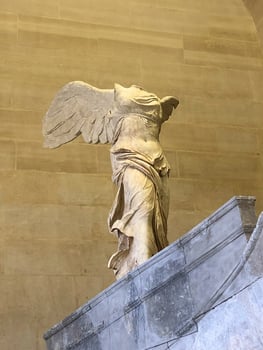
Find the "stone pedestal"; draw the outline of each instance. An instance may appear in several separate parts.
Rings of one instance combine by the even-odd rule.
[[[177,241],[153,257],[131,273],[108,288],[51,329],[44,335],[48,350],[114,350],[118,349],[133,350],[156,349],[162,350],[170,348],[178,350],[189,349],[193,350],[220,349],[236,350],[259,349],[263,341],[263,318],[262,314],[263,282],[262,278],[263,272],[263,215],[259,219],[257,225],[254,210],[255,199],[251,197],[234,197],[209,217]],[[240,343],[239,339],[245,339]]]

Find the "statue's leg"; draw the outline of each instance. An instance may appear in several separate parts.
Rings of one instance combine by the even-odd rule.
[[[110,213],[110,228],[111,232],[118,232],[119,245],[118,250],[110,260],[109,267],[114,269],[119,278],[147,260],[166,245],[166,231],[163,226],[163,219],[159,209],[160,203],[160,199],[157,195],[155,186],[151,179],[138,169],[127,167],[124,172],[117,196],[115,200],[114,210]],[[165,238],[160,241],[160,234]]]
[[[130,219],[128,224],[124,233],[134,238],[131,244],[129,255],[134,259],[136,266],[146,261],[158,251],[155,240],[154,227],[153,222],[154,222],[153,218],[155,214],[156,200],[156,190],[154,184],[147,176],[137,169],[131,168],[126,169],[123,181],[125,196],[125,203],[126,213],[130,213]]]

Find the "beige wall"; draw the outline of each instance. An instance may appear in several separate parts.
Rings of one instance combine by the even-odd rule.
[[[254,23],[241,0],[126,0],[93,0],[1,0],[0,7],[0,252],[0,349],[39,350],[45,347],[41,338],[44,331],[111,283],[114,279],[106,267],[107,260],[116,247],[115,241],[107,232],[106,218],[114,195],[107,146],[84,144],[81,139],[56,150],[42,149],[41,119],[56,91],[70,80],[83,80],[98,87],[111,88],[115,81],[124,85],[136,83],[160,95],[177,95],[182,103],[173,117],[164,127],[161,140],[172,166],[171,184],[171,212],[169,220],[169,240],[173,241],[235,194],[257,195],[258,211],[263,209],[262,159],[263,149],[263,83],[262,56]]]

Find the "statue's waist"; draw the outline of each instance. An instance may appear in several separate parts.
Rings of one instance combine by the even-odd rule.
[[[139,138],[131,136],[132,137],[120,137],[117,141],[111,148],[111,153],[117,153],[121,150],[126,150],[129,152],[139,153],[142,154],[147,155],[152,158],[152,157],[155,158],[160,156],[163,152],[160,144],[156,139],[152,137],[144,138]]]
[[[112,164],[113,172],[119,172],[123,167],[130,166],[136,167],[136,161],[144,162],[151,166],[158,172],[160,176],[164,176],[168,174],[170,170],[170,166],[160,147],[159,152],[155,152],[147,153],[141,151],[124,148],[111,149],[111,160]]]

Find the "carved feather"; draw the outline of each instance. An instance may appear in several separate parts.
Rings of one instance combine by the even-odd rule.
[[[112,142],[113,134],[112,118],[110,112],[114,99],[114,89],[98,89],[86,83],[79,81],[75,81],[67,84],[58,92],[44,117],[43,124],[43,134],[45,138],[44,146],[50,148],[55,148],[72,140],[81,134],[85,142],[92,143],[103,143]]]

